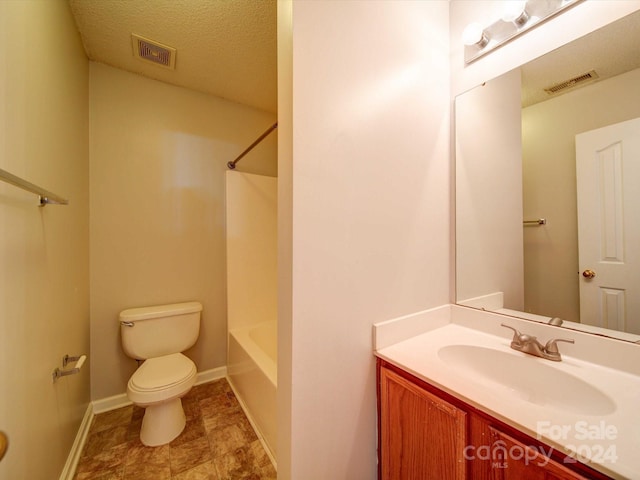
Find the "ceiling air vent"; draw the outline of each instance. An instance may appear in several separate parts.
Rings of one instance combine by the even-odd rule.
[[[552,86],[544,89],[548,94],[555,94],[570,88],[580,85],[584,83],[598,78],[598,74],[593,69],[592,71],[585,73],[575,77]]]
[[[175,69],[175,63],[176,49],[159,43],[155,41],[145,38],[135,34],[132,34],[133,50],[134,56],[143,60],[171,69]]]

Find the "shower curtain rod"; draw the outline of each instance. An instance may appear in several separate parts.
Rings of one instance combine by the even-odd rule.
[[[271,126],[246,149],[237,157],[232,161],[228,162],[227,165],[229,169],[235,169],[236,163],[241,159],[248,153],[276,128],[279,124],[276,122]]]
[[[34,194],[39,195],[40,199],[40,206],[44,206],[48,204],[68,205],[68,200],[57,195],[10,173],[0,168],[0,180],[20,188]]]

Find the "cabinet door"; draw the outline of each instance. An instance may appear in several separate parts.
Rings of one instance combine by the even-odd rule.
[[[491,451],[494,456],[492,463],[491,476],[492,480],[587,480],[586,478],[570,470],[561,464],[543,455],[537,447],[526,445],[506,434],[490,426],[492,440]]]
[[[465,435],[466,427],[465,412],[455,407],[404,378],[383,367],[380,372],[381,470],[383,480],[464,480],[466,473],[466,464],[464,458]]]

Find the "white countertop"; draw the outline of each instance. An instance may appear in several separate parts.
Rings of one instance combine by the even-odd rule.
[[[631,358],[626,361],[635,363],[634,368],[620,369],[593,363],[584,358],[589,353],[582,344],[593,350],[593,339],[552,327],[542,326],[531,327],[528,323],[493,314],[485,314],[454,306],[447,306],[373,326],[375,355],[381,358],[564,453],[576,452],[575,458],[614,478],[640,480],[640,378],[635,370],[638,362]],[[583,381],[601,392],[608,407],[594,413],[580,413],[565,405],[557,405],[538,399],[523,399],[513,390],[480,373],[467,371],[444,360],[438,350],[449,345],[492,348],[527,366],[519,358],[530,360],[533,369],[538,363],[542,369],[553,368]],[[575,338],[576,345],[558,344],[564,359],[560,362],[553,362],[510,349],[511,331],[499,326],[501,322],[512,325],[525,333],[538,335],[541,340],[552,338]],[[611,349],[610,358],[619,350],[640,354],[640,347],[630,351],[629,346],[604,338],[601,346],[596,342],[596,348]],[[597,358],[606,358],[607,352],[598,351]],[[614,358],[611,362],[616,366],[624,361]],[[527,372],[522,370],[522,375],[526,378]]]

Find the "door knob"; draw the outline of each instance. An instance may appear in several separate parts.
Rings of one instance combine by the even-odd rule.
[[[4,432],[0,431],[0,461],[3,458],[7,450],[8,445],[8,441],[6,436]]]
[[[596,275],[596,274],[593,270],[587,269],[586,270],[582,272],[583,277],[590,279],[594,278]]]

